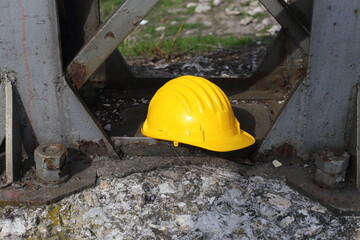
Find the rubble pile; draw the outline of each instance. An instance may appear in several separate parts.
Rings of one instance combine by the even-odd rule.
[[[355,239],[360,236],[360,219],[353,217],[336,217],[323,207],[292,190],[281,180],[268,178],[264,176],[248,176],[220,168],[205,166],[175,166],[143,173],[136,173],[123,178],[100,178],[95,187],[66,198],[57,203],[39,207],[19,207],[3,206],[0,210],[0,239],[169,239]]]

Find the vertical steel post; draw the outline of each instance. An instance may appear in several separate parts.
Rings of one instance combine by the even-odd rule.
[[[308,75],[289,100],[273,127],[263,142],[259,152],[267,151],[284,143],[292,144],[301,155],[310,153],[317,149],[325,147],[336,147],[346,149],[349,141],[349,132],[347,131],[348,113],[351,107],[349,101],[352,87],[360,82],[360,63],[359,59],[360,49],[360,1],[316,0],[314,4],[314,9],[312,21],[310,53],[308,69]]]
[[[31,153],[39,143],[59,143],[69,146],[73,146],[83,141],[99,142],[103,152],[116,155],[111,143],[106,135],[94,120],[65,79],[61,59],[59,37],[59,28],[57,6],[57,0],[2,0],[0,4],[0,72],[14,72],[17,80],[16,88],[22,103],[20,107],[20,117],[23,127],[22,131],[25,148]]]
[[[0,77],[0,145],[1,145],[5,137],[5,94],[4,83],[2,82],[1,75]]]
[[[6,115],[5,123],[6,135],[6,157],[5,179],[5,184],[9,184],[16,180],[20,177],[21,170],[22,156],[22,143],[20,131],[20,125],[17,106],[15,99],[14,93],[13,84],[10,80],[6,79],[5,82],[5,101],[6,105],[5,109]]]
[[[356,108],[356,132],[356,154],[355,173],[356,187],[360,192],[360,85],[358,85],[357,88]]]

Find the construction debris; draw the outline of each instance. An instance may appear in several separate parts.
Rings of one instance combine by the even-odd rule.
[[[353,217],[336,217],[320,205],[290,189],[282,180],[261,176],[247,176],[224,169],[205,166],[176,166],[165,169],[160,169],[144,173],[136,173],[124,178],[99,178],[96,187],[84,191],[47,206],[29,208],[5,206],[0,209],[0,239],[6,239],[71,239],[208,239],[355,239],[359,236],[360,220]]]

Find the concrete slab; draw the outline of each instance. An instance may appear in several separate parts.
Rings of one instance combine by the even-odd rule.
[[[52,203],[60,200],[64,197],[68,196],[73,193],[78,192],[86,188],[94,185],[96,180],[96,169],[89,164],[86,160],[83,161],[79,160],[73,162],[68,165],[71,177],[67,182],[60,184],[55,187],[53,186],[47,186],[33,177],[32,180],[23,180],[5,188],[0,189],[0,204],[3,205],[39,205]]]

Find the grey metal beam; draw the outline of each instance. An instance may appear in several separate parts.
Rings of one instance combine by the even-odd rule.
[[[5,137],[5,95],[4,84],[1,79],[1,76],[0,78],[0,145],[1,145]]]
[[[349,143],[350,134],[348,130],[349,118],[349,112],[352,108],[350,101],[352,89],[359,82],[360,68],[359,56],[360,52],[360,26],[359,21],[360,1],[316,0],[314,3],[308,71],[308,75],[297,89],[285,107],[271,130],[263,142],[259,152],[264,152],[285,143],[292,144],[298,151],[299,155],[306,155],[317,149],[325,147],[336,147],[346,149]]]
[[[69,77],[77,89],[80,89],[82,86],[96,70],[110,55],[127,36],[131,32],[159,1],[160,0],[149,0],[145,1],[141,0],[129,0],[124,2],[116,12],[104,23],[93,37],[81,50],[69,65],[67,69]]]
[[[357,88],[356,107],[356,154],[355,173],[356,187],[360,192],[360,85],[358,85]]]
[[[302,22],[293,14],[287,4],[282,0],[259,0],[268,11],[289,34],[293,40],[298,45],[306,52],[308,51],[310,43],[309,33]]]
[[[59,30],[56,0],[2,0],[0,4],[0,72],[14,72],[17,80],[16,87],[22,106],[20,104],[20,117],[23,128],[23,138],[25,147],[28,152],[32,152],[40,143],[61,143],[70,148],[82,141],[100,142],[110,155],[116,155],[111,143],[107,136],[94,120],[91,115],[65,80],[61,59],[59,39]]]
[[[17,105],[15,100],[15,96],[13,88],[13,82],[7,78],[5,81],[5,99],[6,105],[5,109],[6,116],[5,120],[6,138],[6,153],[5,184],[9,184],[18,179],[19,179],[21,173],[22,153],[22,143],[20,129],[20,124]]]

